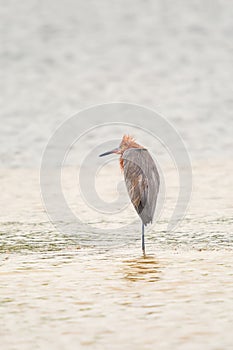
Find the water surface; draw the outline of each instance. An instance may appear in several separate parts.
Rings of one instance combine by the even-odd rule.
[[[231,350],[233,345],[232,327],[233,321],[233,228],[232,209],[233,165],[232,160],[233,138],[232,110],[233,104],[232,26],[233,8],[231,1],[178,1],[154,0],[148,1],[132,0],[112,2],[106,1],[12,1],[1,4],[1,46],[0,58],[1,76],[0,181],[1,185],[0,208],[0,333],[2,350],[61,349],[138,349]],[[59,124],[84,107],[112,101],[124,101],[143,105],[157,110],[168,118],[182,136],[192,160],[193,174],[193,194],[185,218],[173,233],[166,230],[176,200],[177,188],[177,175],[160,148],[145,133],[137,132],[138,141],[153,151],[159,163],[164,160],[164,173],[168,185],[166,205],[154,226],[146,230],[147,257],[141,255],[140,223],[133,209],[129,206],[126,211],[113,215],[103,215],[86,205],[78,192],[77,173],[82,162],[83,154],[110,137],[118,139],[128,130],[114,126],[89,135],[74,149],[64,172],[64,195],[70,207],[89,228],[84,230],[78,225],[73,235],[68,235],[50,222],[41,201],[39,178],[39,169],[44,147]],[[99,195],[108,202],[117,198],[117,185],[122,179],[117,160],[98,176],[97,187]],[[98,237],[92,236],[92,227],[104,227],[106,233]],[[123,204],[129,202],[123,184],[119,189]],[[112,234],[112,227],[119,230]],[[102,116],[96,115],[96,123]]]

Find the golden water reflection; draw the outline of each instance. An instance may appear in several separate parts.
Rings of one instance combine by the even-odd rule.
[[[153,256],[149,255],[145,255],[138,258],[124,260],[123,263],[124,263],[123,270],[124,279],[134,282],[140,281],[141,280],[149,282],[155,282],[159,280],[160,280],[161,270],[161,265],[158,260]]]

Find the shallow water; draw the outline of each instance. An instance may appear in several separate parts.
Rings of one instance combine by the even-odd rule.
[[[233,321],[233,227],[232,210],[233,164],[232,160],[233,138],[232,110],[233,102],[232,28],[233,7],[231,2],[223,1],[182,0],[173,2],[132,0],[112,2],[103,0],[86,2],[74,0],[42,2],[23,0],[1,3],[1,45],[0,60],[1,76],[0,181],[1,185],[0,208],[0,324],[1,350],[54,349],[184,349],[231,350],[233,345],[232,327]],[[167,186],[165,205],[154,225],[146,229],[146,257],[141,254],[140,223],[128,200],[117,160],[97,175],[96,186],[99,196],[108,203],[117,199],[126,210],[107,215],[94,210],[81,196],[78,187],[77,174],[83,158],[92,149],[108,138],[119,139],[127,131],[124,124],[90,132],[72,151],[65,165],[62,180],[64,196],[71,209],[86,226],[76,225],[72,234],[66,234],[67,223],[60,221],[56,227],[49,220],[41,200],[39,168],[44,148],[55,129],[71,115],[86,107],[112,101],[127,101],[154,108],[167,117],[182,136],[192,161],[193,177],[193,190],[187,213],[180,225],[172,232],[167,232],[167,225],[176,201],[178,185],[176,172],[161,146],[141,130],[135,130],[137,138],[153,152],[158,163],[162,165]],[[94,228],[105,228],[104,233],[93,235]],[[101,115],[95,114],[95,122],[101,121]],[[88,172],[94,164],[85,164]]]
[[[231,310],[233,301],[232,270],[232,252],[224,251],[185,251],[158,250],[155,254],[141,257],[138,248],[131,247],[124,249],[97,253],[89,249],[67,249],[60,252],[49,252],[23,255],[19,254],[3,255],[1,259],[1,312],[2,316],[1,337],[4,349],[59,348],[109,348],[118,349],[123,346],[136,349],[151,349],[155,346],[167,349],[172,348],[197,349],[204,346],[209,349],[230,349],[232,344],[231,326],[233,319]]]
[[[214,164],[208,164],[207,169],[215,169],[215,172],[209,172],[208,181],[202,174],[207,168],[202,163],[194,165],[195,185],[191,201],[187,215],[179,227],[172,233],[165,230],[168,214],[165,210],[154,227],[146,229],[146,257],[142,257],[140,245],[140,223],[133,210],[123,217],[117,238],[110,233],[94,239],[90,231],[82,232],[78,226],[76,234],[66,236],[49,222],[40,199],[38,176],[38,172],[31,169],[10,169],[1,171],[2,182],[8,191],[1,199],[2,213],[0,226],[1,236],[0,296],[1,318],[1,334],[3,349],[82,348],[98,349],[109,348],[118,349],[124,347],[136,349],[172,348],[197,349],[204,346],[208,349],[230,349],[232,344],[231,326],[233,319],[231,310],[233,305],[233,263],[232,248],[233,244],[232,221],[230,214],[231,196],[226,189],[232,185],[232,178],[228,178],[225,188],[217,185],[215,174],[223,168]],[[99,183],[101,191],[112,189],[113,194],[115,187],[107,171]],[[65,187],[71,206],[76,204],[72,188]],[[103,218],[97,221],[91,216],[91,225],[101,223],[107,227],[111,224]],[[199,212],[200,193],[204,193],[206,203]],[[228,173],[233,170],[231,162],[225,165]],[[218,194],[213,190],[212,181],[218,189]],[[68,168],[67,173],[73,172]],[[129,231],[133,227],[134,232]],[[8,207],[4,206],[7,201]]]

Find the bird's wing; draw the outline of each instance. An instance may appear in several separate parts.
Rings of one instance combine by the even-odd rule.
[[[146,149],[131,148],[125,151],[123,155],[124,167],[124,174],[126,185],[131,201],[133,205],[145,225],[150,222],[152,222],[156,204],[159,187],[159,175],[154,161]]]

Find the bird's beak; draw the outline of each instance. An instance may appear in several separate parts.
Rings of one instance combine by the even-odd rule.
[[[99,157],[105,156],[111,154],[116,153],[116,154],[120,152],[120,148],[118,148],[120,147],[116,148],[110,151],[108,151],[104,153],[99,155]]]

